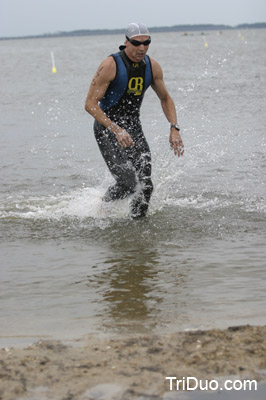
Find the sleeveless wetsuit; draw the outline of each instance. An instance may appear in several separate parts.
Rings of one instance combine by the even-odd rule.
[[[94,124],[94,131],[97,142],[104,159],[109,169],[116,181],[115,185],[109,187],[104,197],[104,201],[110,201],[118,199],[122,199],[133,193],[134,195],[130,204],[132,217],[141,217],[146,215],[153,188],[151,177],[151,155],[149,147],[142,130],[140,119],[140,107],[146,90],[152,82],[152,71],[150,59],[147,55],[141,62],[137,63],[132,62],[127,56],[123,50],[112,55],[116,63],[116,76],[109,86],[99,105],[109,118],[115,123],[126,130],[131,136],[136,145],[124,148],[120,146],[114,134],[96,121]]]

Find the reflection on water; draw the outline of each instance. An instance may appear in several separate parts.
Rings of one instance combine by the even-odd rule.
[[[136,249],[134,252],[130,251],[122,258],[117,259],[112,258],[105,261],[107,268],[100,276],[95,277],[96,282],[99,287],[105,287],[102,293],[104,303],[106,304],[105,316],[105,325],[110,325],[118,329],[126,328],[130,330],[134,327],[138,329],[153,325],[156,325],[156,321],[150,320],[157,303],[161,301],[160,294],[155,292],[153,280],[158,279],[158,271],[156,267],[158,263],[158,255],[153,251],[149,252],[141,251]]]
[[[171,316],[182,324],[184,320],[184,296],[187,268],[182,249],[174,237],[177,233],[171,223],[171,218],[163,220],[164,214],[160,214],[137,222],[127,221],[115,222],[100,235],[101,243],[105,256],[97,260],[93,270],[88,275],[87,285],[90,292],[94,291],[101,297],[97,297],[97,303],[98,307],[97,316],[100,320],[100,325],[109,331],[119,332],[146,331],[157,329],[168,323]],[[180,314],[177,319],[175,315],[180,306]]]

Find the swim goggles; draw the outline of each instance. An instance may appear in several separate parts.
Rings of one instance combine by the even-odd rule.
[[[137,40],[131,39],[127,36],[126,37],[126,38],[132,45],[137,47],[141,45],[148,46],[151,42],[151,38],[148,39],[142,42]]]

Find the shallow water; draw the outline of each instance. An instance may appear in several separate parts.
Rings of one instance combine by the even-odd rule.
[[[170,332],[176,330],[219,327],[240,324],[265,324],[266,294],[265,272],[266,200],[266,157],[265,112],[266,55],[264,49],[266,30],[248,30],[238,35],[237,31],[211,32],[206,37],[208,48],[199,32],[185,37],[179,33],[155,34],[149,53],[163,66],[166,84],[176,104],[186,150],[183,159],[176,159],[168,147],[168,124],[162,113],[158,99],[151,89],[147,92],[142,109],[143,127],[152,150],[154,191],[148,217],[139,221],[132,221],[128,215],[128,200],[102,205],[101,197],[112,180],[100,155],[92,133],[92,119],[84,112],[84,103],[91,78],[101,60],[121,45],[121,36],[112,36],[0,41],[1,65],[1,110],[0,161],[1,177],[0,200],[1,269],[0,306],[0,328],[1,344],[27,342],[39,337],[73,338],[88,333],[108,334],[138,332]],[[51,74],[51,50],[55,56],[57,74]]]

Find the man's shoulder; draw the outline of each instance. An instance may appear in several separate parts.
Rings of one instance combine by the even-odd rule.
[[[157,61],[150,57],[150,60],[153,72],[154,78],[157,74],[158,75],[162,74],[162,69],[160,65]]]
[[[107,65],[105,66],[110,66],[110,68],[113,64],[115,67],[115,62],[114,55],[112,54],[110,55],[103,60],[102,64]]]
[[[159,66],[160,68],[160,64],[154,59],[149,56],[149,58],[151,62],[152,66],[158,67]]]
[[[115,75],[116,71],[116,63],[111,54],[110,56],[106,57],[101,63],[99,67],[98,71],[103,71],[105,75],[111,76]]]

